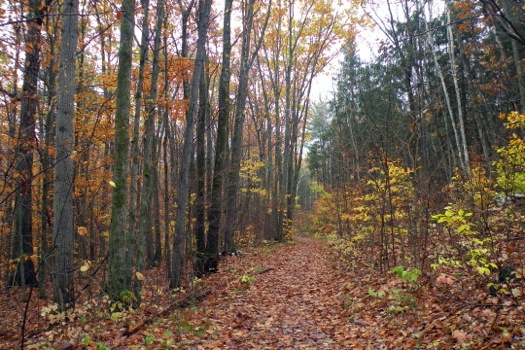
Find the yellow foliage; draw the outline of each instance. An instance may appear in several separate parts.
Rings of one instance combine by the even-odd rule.
[[[523,128],[525,125],[525,114],[521,114],[515,111],[514,111],[507,114],[500,114],[499,117],[501,119],[506,120],[505,127],[508,129],[514,129]]]
[[[265,163],[261,161],[256,161],[252,159],[243,160],[241,164],[240,174],[241,178],[243,178],[253,183],[260,183],[261,179],[259,176],[260,171],[264,168]]]
[[[517,133],[513,133],[510,138],[507,145],[497,150],[497,152],[500,158],[494,163],[498,174],[497,183],[503,192],[508,193],[516,193],[525,194],[525,142]],[[506,118],[505,127],[510,130],[517,130],[525,127],[525,114],[520,114],[517,112],[512,112],[506,115],[499,115],[502,119]]]

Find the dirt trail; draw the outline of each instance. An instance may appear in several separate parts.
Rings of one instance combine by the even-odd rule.
[[[77,348],[82,349],[182,349],[186,350],[225,349],[357,349],[375,350],[430,349],[525,349],[525,308],[522,302],[518,305],[507,295],[492,297],[483,289],[477,289],[456,279],[443,285],[429,277],[411,286],[393,273],[381,275],[359,262],[329,262],[337,253],[326,248],[317,240],[297,237],[294,243],[271,245],[249,250],[248,254],[229,257],[221,261],[219,271],[183,291],[168,290],[165,285],[166,277],[158,269],[148,271],[142,309],[108,314],[108,303],[102,298],[93,298],[90,303],[80,304],[68,322],[60,322],[55,314],[44,317],[42,312],[50,301],[34,299],[28,318],[31,326],[26,333],[28,348],[41,349]],[[18,348],[20,342],[16,337],[25,303],[5,293],[0,302],[0,348]]]
[[[200,341],[191,347],[198,348],[244,349],[347,349],[350,344],[346,341],[348,321],[340,315],[342,303],[331,268],[327,264],[323,248],[320,242],[307,238],[296,238],[295,243],[285,246],[270,254],[260,254],[247,261],[247,265],[257,263],[252,268],[254,274],[249,287],[245,290],[230,291],[216,299],[212,298],[198,306],[209,313],[205,316],[211,324],[215,335],[206,341]],[[272,268],[268,272],[257,274],[256,271]],[[236,270],[226,264],[222,269]]]
[[[343,268],[341,260],[336,269],[327,259],[330,253],[319,241],[307,238],[296,238],[295,243],[283,245],[273,252],[258,250],[259,254],[229,258],[222,264],[220,272],[203,282],[209,286],[217,286],[207,299],[197,305],[199,311],[193,315],[193,325],[198,318],[207,332],[193,337],[182,337],[178,345],[182,349],[359,349],[374,350],[431,349],[494,349],[525,348],[523,305],[511,307],[512,302],[506,297],[483,299],[486,292],[466,288],[461,285],[433,285],[430,280],[422,281],[417,291],[411,292],[409,286],[393,274],[381,276],[362,268]],[[249,287],[242,288],[241,275],[254,277]],[[476,298],[484,303],[470,304],[461,301],[460,296],[465,300]],[[267,271],[258,275],[255,271]],[[494,309],[498,304],[503,309]]]

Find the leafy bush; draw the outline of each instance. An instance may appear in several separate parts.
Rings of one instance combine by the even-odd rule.
[[[421,274],[421,270],[416,268],[410,269],[412,268],[406,269],[402,266],[397,266],[391,271],[396,274],[397,274],[399,278],[400,278],[407,283],[412,285],[416,283]]]

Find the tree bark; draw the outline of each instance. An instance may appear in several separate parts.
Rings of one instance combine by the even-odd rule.
[[[170,281],[170,287],[175,288],[180,287],[182,279],[185,258],[184,249],[184,242],[186,234],[186,227],[187,209],[189,190],[189,178],[193,149],[194,123],[198,105],[198,99],[199,85],[202,71],[206,57],[205,46],[209,22],[211,7],[211,0],[204,0],[199,3],[198,37],[197,44],[197,51],[191,84],[189,104],[184,135],[184,141],[180,168],[179,181],[177,188],[177,204],[176,229],[173,247],[172,274]]]
[[[222,191],[223,179],[226,168],[226,157],[228,138],[228,132],[230,105],[230,86],[231,72],[230,68],[231,54],[231,13],[233,0],[225,0],[223,34],[222,68],[219,83],[217,140],[216,144],[212,188],[210,195],[210,207],[208,213],[208,224],[209,226],[207,238],[207,253],[217,257],[219,252],[219,237],[222,212]]]
[[[40,254],[38,276],[39,282],[39,297],[43,300],[46,296],[47,288],[46,279],[48,268],[48,258],[50,251],[50,243],[52,242],[53,228],[53,198],[52,194],[54,190],[53,178],[54,174],[53,168],[54,158],[51,151],[54,146],[55,138],[55,130],[56,112],[54,104],[57,96],[57,63],[55,58],[59,47],[58,42],[58,21],[52,21],[48,28],[49,33],[47,40],[49,41],[50,59],[49,65],[45,71],[47,84],[47,100],[48,110],[45,117],[45,121],[41,120],[41,127],[43,135],[44,145],[41,158],[42,167],[45,171],[42,186],[42,213],[40,243]]]
[[[139,242],[145,242],[145,248],[142,243],[138,243],[143,256],[137,256],[138,269],[142,269],[143,260],[145,257],[146,265],[150,267],[153,265],[154,257],[153,241],[152,216],[156,217],[158,215],[152,215],[154,206],[151,205],[154,189],[157,185],[155,178],[156,165],[153,158],[155,145],[155,132],[156,104],[158,97],[158,83],[160,71],[160,58],[162,27],[165,17],[165,2],[162,0],[158,2],[157,7],[153,52],[151,82],[150,90],[147,99],[147,111],[145,124],[144,145],[143,190],[140,207]]]
[[[194,232],[196,243],[196,249],[198,253],[203,253],[206,248],[206,234],[205,230],[206,226],[205,218],[206,216],[206,121],[209,116],[208,105],[208,97],[209,79],[204,65],[203,70],[201,74],[199,106],[197,125],[196,146],[196,188],[195,215]]]
[[[78,20],[79,4],[78,0],[66,0],[63,5],[63,11],[64,19],[59,62],[58,83],[59,88],[56,121],[55,181],[54,202],[54,209],[55,217],[53,234],[54,284],[53,300],[63,310],[69,307],[73,307],[74,301],[73,255],[74,251],[74,239],[75,235],[74,228],[73,193],[74,185],[74,162],[70,156],[74,150],[74,135],[76,50],[78,42]]]
[[[38,102],[37,88],[40,65],[40,56],[42,40],[41,31],[45,11],[40,0],[29,0],[29,9],[25,47],[25,60],[24,65],[25,69],[23,79],[20,113],[20,123],[18,133],[18,144],[16,148],[16,160],[15,169],[18,183],[15,195],[14,226],[13,259],[18,261],[15,273],[11,279],[11,284],[23,286],[37,286],[38,282],[35,275],[35,269],[33,261],[30,257],[33,253],[32,204],[32,179],[33,154],[35,147],[35,119]]]
[[[135,11],[135,0],[123,0],[120,31],[119,62],[117,76],[115,126],[115,145],[114,152],[112,208],[111,217],[109,248],[109,271],[108,292],[111,298],[115,300],[122,299],[125,293],[132,291],[132,266],[133,248],[130,244],[130,237],[127,227],[127,199],[128,191],[127,183],[128,173],[129,133],[128,129],[129,123],[131,104],[130,98],[131,80],[132,54]]]
[[[140,154],[140,141],[141,119],[143,108],[144,86],[146,63],[148,61],[149,41],[149,0],[141,0],[141,4],[143,11],[142,19],[141,38],[139,49],[139,60],[138,77],[135,94],[135,107],[133,125],[133,134],[131,142],[130,186],[129,195],[129,211],[128,228],[130,236],[137,246],[142,244],[142,236],[139,232],[143,217],[142,218],[140,204],[142,200],[141,193],[141,182],[138,178],[141,162],[147,161]],[[136,237],[137,233],[141,238]]]

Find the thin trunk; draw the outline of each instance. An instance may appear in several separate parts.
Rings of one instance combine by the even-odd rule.
[[[148,267],[152,266],[154,261],[152,218],[153,211],[151,205],[154,189],[157,185],[155,178],[156,165],[153,157],[155,147],[155,118],[157,114],[156,105],[158,97],[158,83],[160,71],[160,58],[162,27],[165,16],[165,2],[162,0],[157,3],[157,7],[154,44],[153,48],[152,70],[149,95],[147,97],[147,112],[145,124],[144,141],[144,158],[143,181],[143,189],[140,206],[139,241],[139,249],[137,257],[137,271],[143,270],[144,259]],[[138,288],[141,283],[136,283]]]
[[[247,5],[243,28],[240,64],[241,64],[239,75],[235,110],[233,134],[231,152],[231,162],[228,177],[228,184],[226,190],[226,197],[225,202],[228,203],[226,215],[225,240],[225,247],[226,251],[235,251],[234,238],[234,226],[237,219],[238,210],[237,206],[238,202],[238,194],[240,186],[240,168],[242,153],[243,131],[245,116],[245,109],[248,90],[248,76],[252,61],[250,58],[251,32],[253,24],[254,4],[255,0],[249,0]]]
[[[460,136],[461,143],[459,144],[460,148],[460,152],[462,155],[462,159],[464,166],[464,170],[470,177],[470,162],[469,158],[465,127],[464,117],[463,115],[462,98],[459,86],[457,70],[457,64],[455,55],[454,44],[454,37],[453,32],[451,26],[451,11],[447,4],[447,18],[448,22],[447,29],[447,35],[449,43],[449,55],[452,75],[456,97],[457,107],[457,114],[459,126]]]
[[[162,119],[165,125],[165,131],[163,143],[164,177],[164,232],[164,256],[166,264],[166,274],[170,280],[172,275],[171,264],[171,233],[172,211],[170,199],[174,183],[170,183],[170,179],[174,178],[175,166],[175,157],[173,153],[168,157],[169,149],[173,149],[174,140],[171,131],[171,126],[169,122],[169,105],[165,103],[162,113]],[[169,101],[169,73],[167,67],[168,58],[167,39],[168,38],[164,37],[164,48],[163,53],[165,65],[164,74],[164,97],[165,101]]]
[[[280,200],[283,213],[283,218],[282,222],[283,228],[283,238],[288,232],[290,216],[288,216],[289,213],[290,201],[294,200],[290,197],[291,178],[293,171],[293,147],[292,147],[294,120],[294,110],[293,105],[295,101],[293,97],[295,87],[292,86],[292,71],[294,67],[295,56],[293,31],[294,27],[292,23],[294,15],[293,10],[293,4],[289,4],[288,25],[288,41],[285,77],[285,106],[284,125],[285,129],[284,142],[283,167],[281,194]],[[299,28],[299,32],[302,28],[302,27]]]
[[[153,211],[153,231],[155,239],[154,242],[154,250],[153,255],[152,266],[158,266],[162,257],[161,232],[160,210],[159,185],[160,187],[159,179],[159,175],[158,164],[154,164],[152,171],[152,183]],[[155,137],[155,146],[153,149],[152,160],[158,159],[161,152],[160,151],[159,143],[160,137]]]
[[[130,237],[134,240],[136,245],[142,245],[142,237],[139,233],[139,238],[134,238],[138,231],[138,227],[142,222],[142,218],[140,210],[140,205],[141,197],[139,193],[141,186],[139,182],[138,175],[141,162],[145,160],[140,156],[140,135],[141,127],[140,123],[141,119],[144,89],[144,79],[146,63],[148,59],[149,39],[149,0],[141,0],[141,4],[143,11],[141,32],[142,32],[139,50],[139,64],[138,77],[135,95],[135,105],[133,127],[133,136],[131,142],[130,186],[129,195],[129,217],[128,221]]]
[[[90,210],[91,206],[89,195],[89,189],[84,186],[78,185],[79,179],[82,184],[90,183],[93,175],[90,171],[90,145],[90,140],[83,138],[81,134],[76,133],[75,142],[76,149],[81,150],[79,160],[75,163],[76,167],[75,172],[75,183],[77,194],[73,199],[75,223],[75,227],[87,229],[87,236],[83,233],[76,236],[77,252],[75,257],[81,261],[86,260],[94,261],[95,257],[96,236],[94,228],[93,211]],[[82,92],[86,90],[85,53],[81,48],[78,53],[78,61],[76,71],[78,75],[76,79],[77,83],[76,88],[76,92]],[[81,100],[76,102],[75,110],[77,115],[84,114],[83,119],[79,122],[88,124],[92,115],[84,112],[90,108],[84,101]],[[83,14],[80,12],[79,19],[80,24],[78,42],[77,46],[83,46],[85,41],[87,21],[82,19]],[[84,276],[78,269],[78,283],[82,284]],[[91,284],[87,291],[90,296],[92,292]],[[80,3],[78,7],[88,9],[84,4]],[[76,117],[73,123],[79,123]]]
[[[197,44],[197,51],[191,84],[189,104],[189,109],[187,114],[179,178],[179,182],[177,188],[177,210],[175,238],[173,247],[172,274],[170,285],[171,288],[175,288],[180,287],[182,279],[184,264],[184,244],[186,233],[186,227],[187,209],[189,190],[189,178],[193,149],[193,145],[194,123],[198,105],[198,94],[202,71],[206,57],[206,48],[205,46],[207,34],[212,0],[205,0],[199,3],[198,37]]]
[[[266,190],[265,203],[268,208],[272,208],[273,202],[272,200],[273,196],[273,189],[272,185],[274,182],[273,156],[272,135],[273,135],[272,128],[272,121],[270,117],[270,113],[269,106],[270,106],[268,93],[265,86],[265,80],[262,69],[260,60],[258,58],[257,62],[257,66],[261,82],[261,86],[264,104],[264,111],[266,122],[266,141],[267,139],[266,147],[267,159],[265,165],[265,172],[263,184]],[[272,212],[268,210],[265,211],[264,232],[264,239],[275,239],[275,227],[274,216]]]
[[[56,113],[54,103],[56,96],[56,68],[55,51],[58,29],[54,21],[51,33],[48,37],[50,44],[50,56],[52,57],[46,70],[48,87],[47,98],[48,112],[47,112],[43,128],[44,132],[44,147],[41,160],[44,171],[44,176],[42,188],[42,211],[40,247],[41,251],[40,256],[38,276],[39,282],[39,297],[43,299],[46,297],[46,290],[47,288],[46,277],[48,269],[48,257],[53,229],[52,218],[52,209],[53,203],[52,194],[54,190],[53,182],[54,170],[52,169],[53,159],[51,152],[55,138],[55,123]]]
[[[196,147],[196,188],[195,215],[194,232],[196,243],[196,249],[198,253],[203,253],[206,249],[205,225],[206,203],[206,147],[206,120],[209,114],[207,106],[208,104],[208,89],[209,83],[206,70],[203,65],[202,75],[200,85],[200,90],[199,107],[197,124]]]
[[[431,51],[434,63],[436,67],[445,100],[448,113],[451,123],[455,144],[457,151],[457,158],[459,162],[461,169],[465,170],[466,166],[464,162],[463,158],[461,154],[461,142],[455,119],[454,114],[448,90],[446,84],[445,78],[442,67],[438,60],[437,55],[434,49],[434,41],[432,35],[432,33],[429,29],[428,25],[428,21],[425,21],[427,32],[427,36],[429,43],[429,51]]]
[[[208,222],[209,226],[207,240],[207,252],[213,256],[218,256],[219,250],[219,235],[222,212],[222,188],[224,173],[226,169],[226,155],[228,139],[229,114],[230,108],[229,102],[231,73],[230,68],[231,44],[231,13],[233,0],[226,0],[225,3],[223,33],[222,69],[219,81],[217,138],[216,145],[214,167],[212,185],[212,190],[210,196],[210,208],[208,212]]]
[[[154,179],[155,166],[153,155],[155,146],[155,129],[156,103],[158,95],[158,80],[160,72],[160,65],[159,60],[162,29],[162,25],[164,21],[164,1],[160,0],[157,6],[154,45],[153,50],[152,70],[149,93],[147,97],[145,122],[143,159],[144,163],[143,168],[143,183],[139,209],[140,210],[139,221],[137,247],[135,258],[135,270],[141,272],[144,270],[144,266],[149,267],[153,266],[154,257],[153,244],[152,216],[153,212],[151,204],[155,184]],[[142,281],[138,279],[134,282],[135,295],[138,296],[142,287]]]
[[[489,136],[485,133],[487,129],[486,124],[483,120],[483,115],[476,110],[472,110],[471,113],[473,116],[476,123],[479,141],[481,145],[483,155],[485,159],[487,169],[490,174],[491,162],[491,149]],[[460,54],[460,61],[462,66],[465,71],[466,81],[467,86],[471,96],[476,96],[476,90],[473,84],[475,74],[472,72],[472,68],[470,64],[462,41],[458,39],[458,46]],[[514,45],[515,43],[513,40],[512,42]]]

